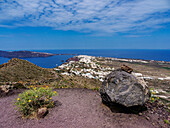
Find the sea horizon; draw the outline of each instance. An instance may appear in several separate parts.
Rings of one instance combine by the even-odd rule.
[[[82,48],[83,49],[79,48],[76,48],[78,49],[0,49],[0,51],[33,51],[38,50],[39,51],[44,50],[42,51],[47,50],[170,50],[170,49],[133,49],[135,48],[130,49],[126,49],[125,47],[125,49],[121,48],[123,49],[118,48],[112,49],[95,49],[93,48],[89,49],[91,48],[86,49]]]
[[[170,49],[56,49],[50,50],[52,49],[48,49],[44,50],[42,49],[40,50],[27,50],[30,51],[41,52],[57,54],[69,54],[86,55],[100,57],[107,57],[118,58],[131,59],[150,60],[161,61],[165,61],[170,62]],[[55,68],[55,67],[60,65],[66,61],[68,59],[76,55],[58,55],[56,56],[47,57],[43,58],[39,57],[35,58],[21,58],[29,61],[41,67],[46,68]],[[11,59],[9,58],[0,57],[0,64],[6,63],[6,62]],[[6,51],[21,51],[19,50],[3,50]]]

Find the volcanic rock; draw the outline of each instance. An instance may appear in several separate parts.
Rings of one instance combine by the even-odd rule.
[[[25,58],[40,57],[46,57],[53,56],[56,54],[46,53],[39,52],[25,51],[8,51],[10,52],[6,51],[1,51],[0,49],[0,57],[13,58]]]
[[[130,73],[134,70],[133,69],[125,65],[123,65],[121,66],[121,70],[122,70],[126,72]]]
[[[147,86],[144,80],[126,72],[120,69],[118,69],[113,71],[105,77],[105,79],[101,87],[100,92],[103,103],[117,103],[125,106],[128,107],[139,105],[143,105],[149,100],[150,96],[150,91]]]
[[[39,118],[43,118],[47,115],[48,111],[46,107],[42,108],[39,108],[37,114],[38,119]]]

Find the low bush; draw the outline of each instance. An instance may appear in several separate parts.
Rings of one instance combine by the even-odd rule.
[[[168,120],[164,120],[165,123],[170,124]]]
[[[150,101],[153,102],[160,99],[159,98],[159,97],[155,95],[156,93],[154,89],[150,89],[151,94]]]
[[[28,90],[18,95],[18,97],[15,102],[14,104],[15,104],[21,113],[22,113],[23,117],[28,117],[33,115],[33,113],[37,113],[38,109],[40,108],[47,107],[45,108],[50,108],[54,107],[54,101],[50,98],[53,98],[51,97],[57,95],[57,92],[56,91],[52,91],[52,88],[46,87],[45,88],[43,87],[38,88],[34,87],[31,87],[30,90]]]

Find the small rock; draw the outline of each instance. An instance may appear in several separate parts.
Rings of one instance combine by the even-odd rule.
[[[139,113],[140,116],[142,116],[142,113]]]
[[[37,114],[38,119],[39,118],[43,118],[47,115],[48,111],[46,107],[42,108],[39,108]]]
[[[146,116],[145,118],[148,120],[150,120],[150,118]]]
[[[0,97],[3,97],[9,95],[13,93],[13,85],[1,85],[0,88]]]
[[[133,69],[125,65],[122,65],[121,68],[121,70],[126,71],[124,72],[130,73],[134,70]]]

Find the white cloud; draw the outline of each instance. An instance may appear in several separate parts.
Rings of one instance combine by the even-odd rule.
[[[71,30],[83,32],[102,33],[130,32],[131,31],[138,32],[158,29],[164,27],[166,23],[170,23],[170,0],[0,0],[0,27],[5,26],[19,27],[22,26],[40,26],[51,27],[57,30]]]
[[[136,37],[134,38],[143,37],[150,37],[152,35],[125,35],[124,37],[132,38]]]

